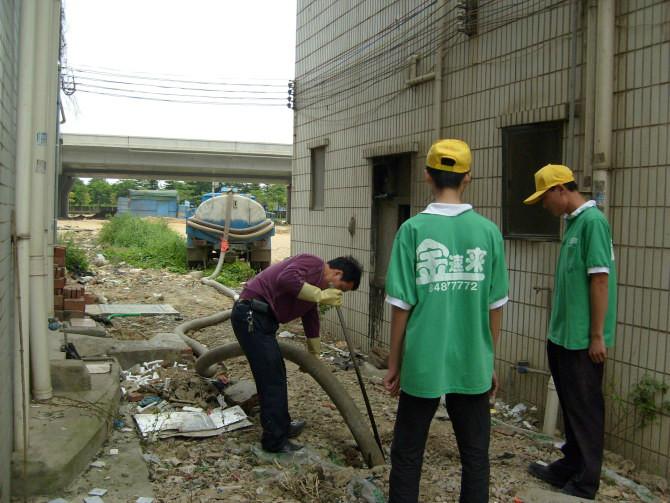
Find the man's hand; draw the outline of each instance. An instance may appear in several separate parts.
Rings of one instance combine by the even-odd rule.
[[[333,288],[329,288],[321,291],[318,302],[321,304],[335,306],[341,306],[343,293],[341,290]]]
[[[385,376],[383,380],[384,386],[391,396],[398,396],[400,389],[400,374],[399,369],[389,367]]]
[[[333,288],[329,288],[322,290],[316,286],[312,285],[308,283],[304,283],[298,295],[299,299],[311,302],[328,305],[337,306],[342,306],[342,297],[343,293],[341,290]]]
[[[492,377],[492,385],[490,390],[489,391],[489,396],[492,401],[494,401],[496,397],[497,392],[499,388],[499,385],[497,375],[495,371],[494,370]]]
[[[591,334],[591,340],[588,351],[589,358],[591,359],[593,363],[604,363],[607,357],[607,352],[603,336],[599,334]]]

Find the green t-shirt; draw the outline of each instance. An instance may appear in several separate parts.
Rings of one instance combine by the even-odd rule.
[[[556,271],[549,336],[550,341],[567,349],[574,350],[588,349],[590,342],[590,287],[589,274],[608,271],[608,306],[604,324],[604,336],[606,347],[613,346],[616,322],[616,288],[617,282],[613,248],[610,227],[605,217],[593,202],[588,202],[566,219],[566,230],[562,243]]]
[[[489,310],[502,306],[507,300],[508,280],[502,235],[495,224],[472,210],[469,205],[452,205],[433,203],[422,213],[408,220],[400,227],[395,238],[386,281],[387,302],[411,311],[405,334],[400,383],[403,391],[416,397],[435,398],[447,393],[478,394],[488,391],[491,387],[493,368],[493,350],[489,322]]]

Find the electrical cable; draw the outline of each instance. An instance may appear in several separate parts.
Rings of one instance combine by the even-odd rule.
[[[76,67],[68,66],[67,68],[73,71],[100,75],[147,80],[156,80],[164,82],[171,82],[191,84],[218,85],[252,85],[260,87],[283,87],[284,83],[291,79],[269,78],[246,78],[241,83],[208,80],[188,80],[164,74],[152,74],[141,72],[129,72],[121,70],[116,70],[83,66]],[[268,84],[267,81],[279,81],[283,84]],[[253,79],[264,83],[252,83]]]
[[[185,93],[172,93],[157,91],[130,89],[92,84],[85,84],[79,83],[78,86],[91,90],[91,89],[95,90],[99,89],[107,91],[129,92],[140,95],[145,95],[167,96],[205,99],[226,100],[252,99],[257,100],[272,100],[284,102],[285,98],[262,96],[231,96],[205,95]]]
[[[158,84],[138,82],[132,82],[120,80],[104,79],[80,75],[77,81],[81,84],[87,82],[93,82],[94,84],[100,82],[117,84],[126,86],[135,86],[153,88],[169,89],[189,91],[217,92],[228,93],[242,93],[265,94],[281,94],[283,99],[286,93],[286,86],[281,86],[281,91],[258,90],[236,89],[227,89],[188,87],[177,86],[165,84]],[[250,84],[240,84],[239,86],[256,87]]]
[[[302,110],[321,102],[321,107],[330,107],[330,103],[322,103],[327,100],[356,89],[366,84],[370,87],[387,79],[409,66],[405,58],[393,65],[386,65],[387,69],[383,72],[374,72],[377,68],[385,66],[381,61],[375,61],[376,66],[370,65],[371,61],[367,58],[356,62],[338,76],[331,76],[319,82],[319,90],[315,93],[310,95],[310,91],[318,86],[309,87],[305,90],[301,85],[302,78],[297,81],[297,94],[296,99],[298,107]],[[408,42],[413,40],[423,44],[414,52],[419,53],[424,49],[453,39],[461,33],[456,30],[442,34],[441,36],[426,40],[425,33],[431,33],[430,28],[445,16],[451,14],[453,9],[446,14],[432,21],[423,32],[424,36],[417,34],[403,41],[404,43],[385,48],[386,53],[407,45]],[[485,27],[492,27],[496,29],[519,19],[557,8],[566,3],[567,0],[560,0],[551,5],[531,11],[527,8],[520,12],[500,18],[496,18],[495,23],[484,24]],[[348,82],[348,86],[341,85],[328,88],[321,85],[330,79],[348,80],[356,66],[366,62],[369,68],[368,75],[373,75],[366,78],[360,78],[354,83]],[[527,7],[528,3],[517,3],[496,7],[486,18],[490,17],[495,14],[508,13],[514,8],[521,6]],[[543,3],[538,1],[531,5],[534,7]],[[377,54],[373,57],[378,59],[385,54]],[[311,82],[316,79],[306,79],[306,82]],[[457,47],[458,42],[448,48]],[[386,60],[391,59],[387,53]],[[489,5],[494,2],[490,2],[484,5]]]
[[[245,102],[231,102],[217,101],[195,100],[179,100],[146,96],[138,96],[126,94],[80,89],[76,89],[80,92],[92,94],[141,100],[167,102],[171,103],[192,104],[222,105],[231,106],[261,106],[280,107],[285,108],[285,103],[267,103]]]

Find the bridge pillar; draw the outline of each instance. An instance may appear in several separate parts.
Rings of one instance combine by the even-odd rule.
[[[68,195],[74,184],[74,177],[66,175],[58,175],[58,207],[57,205],[58,212],[58,218],[67,218],[69,210],[69,200]]]

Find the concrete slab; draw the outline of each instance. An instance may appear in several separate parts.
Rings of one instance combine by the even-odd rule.
[[[106,317],[122,316],[126,315],[137,316],[179,315],[178,311],[168,304],[88,304],[85,309],[87,314]]]
[[[115,362],[110,373],[91,375],[91,390],[82,392],[59,392],[48,402],[32,404],[30,409],[29,428],[29,447],[26,453],[15,452],[12,459],[12,491],[14,496],[32,495],[61,496],[64,488],[87,467],[91,459],[107,438],[118,409],[120,396],[119,375],[119,367]]]
[[[101,468],[90,468],[80,475],[61,495],[72,502],[83,501],[84,497],[88,496],[93,488],[100,488],[108,490],[102,497],[104,501],[121,502],[134,502],[141,497],[150,498],[154,496],[147,465],[144,459],[139,439],[135,431],[125,432],[114,430],[109,439],[97,454],[96,460],[104,461],[105,466]],[[118,454],[109,453],[114,449],[118,449]]]
[[[80,360],[54,360],[50,361],[50,371],[53,389],[57,392],[70,391],[87,391],[91,389],[91,379],[88,370],[85,365],[84,361]]]
[[[157,360],[181,361],[185,354],[190,354],[190,349],[179,336],[170,332],[157,334],[149,340],[130,340],[102,339],[80,334],[67,334],[68,340],[74,344],[82,358],[102,356],[115,357],[123,369],[127,369],[138,363]]]
[[[515,501],[519,501],[521,503],[565,503],[588,502],[594,501],[567,495],[554,491],[547,490],[536,487],[531,488],[527,488],[518,493]]]

